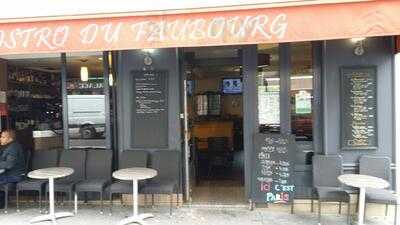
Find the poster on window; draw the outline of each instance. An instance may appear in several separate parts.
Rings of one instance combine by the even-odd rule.
[[[310,114],[311,112],[311,94],[307,91],[301,90],[303,91],[299,91],[295,96],[295,113],[298,114]]]

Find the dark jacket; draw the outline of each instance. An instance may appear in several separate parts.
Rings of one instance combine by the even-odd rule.
[[[5,169],[5,172],[1,175],[13,176],[17,176],[25,174],[25,156],[22,148],[20,144],[14,141],[2,147],[1,146],[0,155],[0,169]]]

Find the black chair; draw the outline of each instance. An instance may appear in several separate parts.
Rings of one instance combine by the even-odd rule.
[[[225,171],[231,171],[233,159],[233,153],[228,147],[228,138],[226,137],[210,137],[207,139],[208,147],[209,160],[208,169],[208,176],[210,179],[212,172],[213,169],[218,167],[222,167],[226,169]]]
[[[106,150],[94,149],[87,151],[86,162],[86,179],[76,184],[75,189],[76,196],[81,192],[95,192],[100,194],[101,204],[101,214],[103,214],[103,196],[105,188],[111,182],[112,160],[112,150]]]
[[[391,162],[390,158],[386,157],[374,156],[364,155],[360,158],[359,163],[360,163],[359,172],[361,174],[373,176],[381,178],[387,181],[391,184],[392,183]],[[367,203],[385,204],[386,208],[385,209],[385,216],[387,216],[388,210],[388,205],[395,205],[395,213],[394,224],[397,224],[397,212],[398,202],[397,197],[394,192],[390,187],[386,189],[379,189],[367,188],[365,196],[365,208],[367,207]]]
[[[347,222],[350,223],[350,196],[348,192],[344,188],[343,190],[342,184],[338,181],[337,177],[343,173],[342,161],[342,157],[339,155],[314,155],[313,158],[313,185],[316,191],[318,198],[318,223],[321,224],[321,202],[339,202],[339,213],[341,213],[341,202],[347,202]]]
[[[73,169],[74,173],[69,176],[59,179],[55,179],[54,186],[54,192],[64,193],[68,194],[69,200],[72,203],[72,196],[74,192],[74,188],[77,183],[84,180],[85,176],[84,171],[85,167],[86,155],[86,151],[82,150],[65,150],[61,152],[59,166],[62,167],[68,167]],[[47,183],[46,188],[46,193],[48,193],[49,187]],[[46,197],[47,199],[47,194]]]
[[[120,154],[119,161],[119,169],[121,169],[133,167],[147,167],[148,155],[149,154],[145,151],[133,150],[125,150]],[[132,194],[133,185],[131,181],[125,181],[117,180],[107,187],[107,190],[109,194],[110,200],[110,214],[112,214],[113,200],[113,194]],[[143,186],[143,182],[139,182],[139,192]],[[121,197],[121,202],[122,200],[122,195]]]
[[[34,170],[51,167],[56,167],[58,159],[58,150],[44,150],[42,151],[34,151],[31,164],[31,169]],[[41,213],[42,199],[42,194],[44,190],[45,185],[47,184],[48,180],[29,179],[29,178],[20,182],[16,186],[16,195],[17,207],[17,211],[19,211],[19,191],[33,191],[38,192],[39,200],[39,209]]]
[[[161,150],[153,152],[151,159],[151,168],[155,169],[158,172],[157,176],[149,180],[146,184],[141,191],[141,193],[146,194],[152,194],[152,204],[154,204],[154,194],[169,194],[170,198],[170,215],[172,215],[172,194],[176,192],[177,202],[178,205],[179,201],[180,172],[181,165],[180,160],[180,152],[176,151],[166,150]]]
[[[0,191],[3,191],[4,193],[4,213],[8,213],[8,200],[10,192],[12,192],[16,191],[17,182],[13,183],[0,184]],[[25,171],[24,175],[26,176],[28,170],[31,153],[29,150],[27,150],[22,154],[24,154],[25,162]],[[26,179],[25,177],[24,179]]]

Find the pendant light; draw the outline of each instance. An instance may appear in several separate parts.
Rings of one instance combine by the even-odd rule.
[[[88,71],[88,67],[81,67],[80,69],[80,73],[81,81],[85,82],[88,81],[89,75]]]

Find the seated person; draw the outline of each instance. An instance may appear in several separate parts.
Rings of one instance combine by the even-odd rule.
[[[22,148],[20,144],[16,142],[16,136],[15,131],[11,130],[6,130],[1,133],[0,138],[0,170],[5,172],[0,173],[0,184],[11,183],[15,183],[20,181],[23,179],[25,172],[25,156]]]

